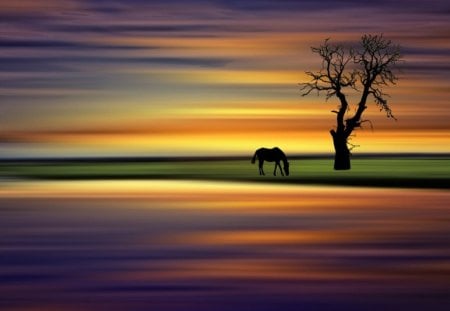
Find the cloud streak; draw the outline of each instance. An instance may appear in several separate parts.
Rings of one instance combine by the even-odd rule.
[[[50,127],[63,133],[70,128],[113,128],[139,120],[166,131],[165,118],[175,117],[171,139],[175,142],[185,134],[183,125],[176,126],[177,122],[192,125],[187,119],[195,119],[203,108],[202,118],[214,120],[219,114],[225,123],[217,122],[226,128],[226,120],[259,115],[261,104],[270,112],[294,106],[301,110],[314,104],[328,112],[335,108],[336,102],[325,103],[322,98],[300,98],[298,83],[304,81],[303,71],[317,69],[321,62],[309,49],[329,37],[335,42],[348,43],[356,42],[363,33],[381,33],[401,45],[405,62],[400,65],[400,80],[398,86],[386,91],[392,95],[391,102],[403,129],[441,130],[449,127],[444,120],[450,116],[446,86],[450,83],[450,48],[448,44],[450,5],[447,1],[397,1],[385,0],[373,2],[351,0],[341,1],[295,1],[291,0],[275,1],[262,0],[236,1],[212,0],[127,1],[47,0],[39,1],[23,0],[20,5],[14,3],[2,4],[0,42],[1,96],[0,117],[3,132],[28,131]],[[204,131],[224,137],[226,130],[197,126],[197,130],[189,131],[198,135]],[[287,135],[308,129],[289,121],[283,129]],[[320,124],[324,127],[323,147],[329,142],[326,134],[332,123],[331,117]],[[301,115],[301,122],[308,125],[311,133],[319,129]],[[383,123],[384,117],[374,113],[370,117]],[[232,120],[230,124],[245,131],[245,126]],[[409,138],[399,133],[399,140]],[[288,141],[293,145],[295,140],[291,137]],[[246,109],[235,109],[238,104]],[[423,103],[428,101],[429,105],[425,109]],[[131,130],[129,140],[135,134]]]

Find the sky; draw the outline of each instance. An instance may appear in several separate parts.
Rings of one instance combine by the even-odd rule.
[[[385,90],[391,95],[389,102],[397,121],[388,118],[371,102],[364,118],[371,120],[373,128],[367,123],[352,139],[352,143],[359,146],[353,153],[375,152],[450,152],[450,2],[446,0],[426,1],[410,0],[359,1],[355,0],[336,1],[290,0],[273,1],[177,0],[154,1],[134,0],[30,0],[0,1],[0,157],[137,156],[252,155],[256,148],[278,146],[288,154],[333,153],[330,131],[335,123],[335,115],[331,112],[338,104],[337,100],[314,96],[302,97],[298,85],[309,80],[304,71],[320,69],[321,61],[309,48],[318,45],[328,38],[333,42],[356,43],[363,34],[381,34],[401,46],[404,62],[400,63],[398,85]]]

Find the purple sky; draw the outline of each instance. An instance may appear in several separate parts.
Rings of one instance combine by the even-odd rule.
[[[404,58],[399,86],[387,91],[392,95],[392,107],[401,121],[394,126],[374,109],[374,120],[387,132],[373,135],[372,151],[389,150],[399,145],[388,139],[390,133],[402,141],[411,141],[394,151],[449,151],[450,139],[448,134],[450,65],[450,3],[446,1],[170,1],[138,1],[25,0],[19,2],[1,1],[0,20],[0,144],[1,156],[83,154],[124,154],[120,138],[96,134],[107,131],[131,137],[135,143],[128,153],[148,153],[145,145],[153,144],[155,153],[209,153],[208,145],[211,139],[235,140],[235,136],[223,132],[223,127],[246,130],[245,124],[272,124],[266,131],[273,132],[284,119],[288,125],[280,143],[287,145],[309,143],[294,135],[296,131],[316,133],[319,144],[309,151],[327,152],[329,143],[328,128],[333,125],[329,106],[320,106],[324,98],[300,98],[297,85],[304,80],[303,71],[317,69],[321,61],[310,52],[310,47],[329,37],[335,41],[354,43],[365,33],[383,34],[402,46]],[[237,154],[250,144],[266,144],[263,140],[255,140],[256,132],[239,142]],[[199,117],[213,123],[220,118],[220,129],[198,126]],[[197,146],[171,147],[184,138]],[[109,141],[118,142],[92,148],[96,143]],[[231,144],[218,152],[233,153]],[[200,137],[207,130],[211,136]],[[170,139],[175,143],[162,143]]]

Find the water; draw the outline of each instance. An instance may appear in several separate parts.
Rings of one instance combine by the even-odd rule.
[[[312,187],[226,183],[157,181],[69,181],[65,182],[1,182],[0,190],[0,309],[7,310],[313,310],[448,310],[450,306],[450,195],[448,191],[430,190]]]

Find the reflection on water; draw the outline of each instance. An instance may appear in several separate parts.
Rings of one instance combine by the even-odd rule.
[[[0,309],[7,310],[362,310],[448,310],[450,281],[450,193],[444,191],[282,186],[223,183],[154,181],[105,181],[69,182],[4,182],[0,184]]]

